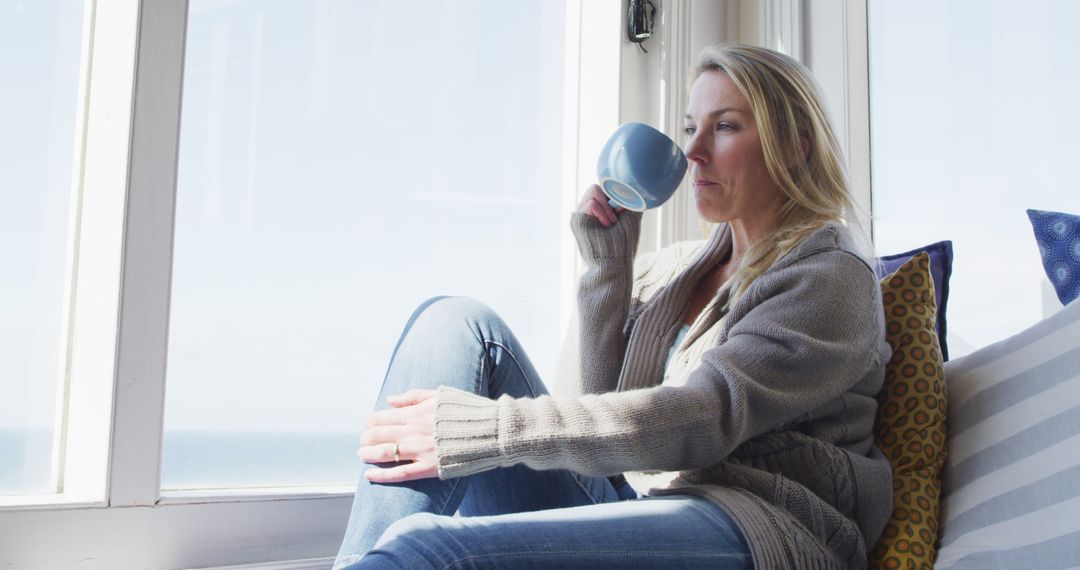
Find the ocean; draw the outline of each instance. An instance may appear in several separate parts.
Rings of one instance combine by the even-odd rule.
[[[345,432],[303,433],[190,431],[168,431],[165,435],[162,471],[162,490],[179,490],[260,487],[331,485],[355,485],[362,462],[354,454],[359,445],[359,434]],[[51,492],[48,487],[50,467],[51,430],[22,430],[0,429],[0,495]]]

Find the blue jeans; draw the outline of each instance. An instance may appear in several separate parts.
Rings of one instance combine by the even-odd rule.
[[[371,484],[361,474],[345,537],[333,568],[518,568],[535,567],[590,568],[600,567],[641,568],[664,567],[753,568],[745,540],[725,511],[704,499],[687,496],[641,498],[624,482],[617,489],[607,478],[585,476],[566,470],[538,471],[516,465],[449,480],[429,479],[396,484]],[[433,388],[444,385],[494,398],[507,394],[513,397],[534,397],[548,393],[522,349],[504,322],[487,307],[471,299],[440,297],[424,302],[410,318],[392,356],[379,399],[379,406],[385,406],[385,397],[415,388]]]

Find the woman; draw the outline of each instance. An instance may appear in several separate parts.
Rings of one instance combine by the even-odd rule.
[[[571,223],[587,268],[579,287],[579,352],[573,359],[581,396],[549,397],[514,337],[500,320],[479,304],[463,299],[435,299],[416,310],[395,350],[383,390],[390,408],[370,416],[358,455],[370,464],[361,480],[337,567],[559,567],[862,568],[891,510],[891,470],[872,442],[872,425],[889,350],[885,343],[879,285],[858,240],[841,223],[853,210],[836,143],[807,70],[789,57],[762,48],[727,46],[705,50],[695,72],[686,125],[686,149],[698,211],[705,220],[720,224],[704,242],[677,246],[634,260],[641,216],[611,208],[593,185]]]

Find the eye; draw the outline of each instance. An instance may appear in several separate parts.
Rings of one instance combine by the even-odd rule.
[[[732,131],[736,130],[736,126],[734,124],[725,122],[721,122],[716,125],[716,131]]]
[[[696,131],[696,127],[695,127],[691,125],[688,125],[684,127],[684,133],[689,136],[689,135],[693,135]]]

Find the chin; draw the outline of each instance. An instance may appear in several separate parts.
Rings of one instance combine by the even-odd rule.
[[[695,189],[695,206],[700,218],[709,223],[719,224],[733,220],[735,217],[729,208],[725,207],[724,200],[717,200],[715,196],[708,196],[707,193],[702,193]]]
[[[735,218],[727,212],[719,212],[705,204],[698,202],[697,205],[697,210],[700,218],[706,222],[716,224],[729,222]]]

